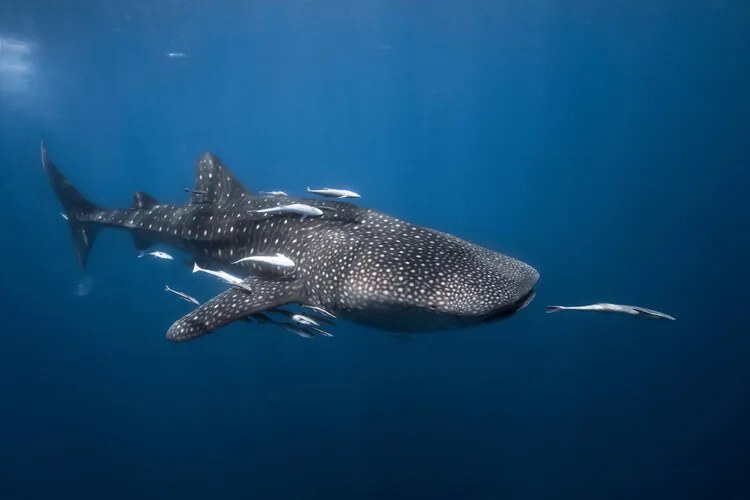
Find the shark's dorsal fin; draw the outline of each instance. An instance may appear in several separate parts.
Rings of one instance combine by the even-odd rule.
[[[209,333],[236,320],[292,302],[301,302],[300,296],[301,286],[299,282],[286,281],[266,280],[251,277],[243,281],[243,288],[233,287],[225,291],[176,321],[167,332],[166,337],[169,341],[180,342],[187,341]]]
[[[218,157],[210,153],[204,153],[198,160],[196,167],[196,186],[191,199],[191,203],[201,203],[222,204],[235,199],[253,194],[241,184],[221,161]]]
[[[139,209],[149,209],[159,204],[157,200],[153,197],[144,192],[134,192],[132,208]]]

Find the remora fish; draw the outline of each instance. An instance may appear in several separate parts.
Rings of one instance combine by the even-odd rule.
[[[290,268],[295,266],[294,261],[290,259],[281,253],[278,253],[274,256],[251,256],[245,257],[232,263],[236,264],[247,261],[260,262],[284,268]]]
[[[277,208],[277,198],[253,195],[213,154],[203,154],[198,161],[195,190],[207,192],[199,200],[180,206],[161,204],[142,192],[136,195],[133,207],[117,210],[102,209],[80,194],[50,160],[42,146],[42,164],[67,216],[78,261],[84,267],[96,235],[104,228],[122,229],[132,234],[139,250],[160,243],[189,253],[202,266],[230,268],[241,255],[269,255],[280,253],[292,257],[296,264],[293,276],[266,278],[254,274],[247,262],[234,265],[240,274],[252,274],[242,282],[248,289],[232,287],[180,318],[167,331],[169,341],[186,341],[208,334],[229,323],[288,304],[302,304],[318,307],[338,317],[384,330],[414,332],[465,327],[511,316],[528,301],[539,275],[530,265],[447,234],[418,226],[381,213],[339,201],[292,198],[288,201],[314,207],[329,206],[319,217],[267,217],[254,212]]]
[[[305,326],[320,326],[320,324],[311,318],[307,316],[299,314],[295,314],[290,318],[295,322]]]
[[[167,285],[165,285],[165,290],[177,296],[183,300],[192,303],[196,305],[200,305],[199,301],[193,297],[183,292],[178,291],[171,288]]]
[[[326,197],[341,198],[360,198],[361,196],[357,193],[349,190],[341,189],[326,188],[318,189],[312,189],[309,187],[307,187],[307,192],[315,194]]]
[[[311,339],[315,336],[305,328],[302,328],[294,326],[284,326],[285,329],[303,338]]]
[[[316,321],[308,316],[301,314],[283,310],[276,311],[290,319],[294,322],[300,325],[305,326],[311,326],[320,327],[320,324]]]
[[[546,306],[546,313],[553,313],[563,311],[585,311],[612,314],[619,314],[636,316],[653,319],[657,319],[676,320],[671,316],[661,312],[637,306],[613,304],[609,303],[597,303],[597,304],[578,306]]]
[[[141,252],[138,254],[138,258],[141,258],[145,256],[151,256],[155,258],[166,260],[174,260],[173,256],[165,252],[159,251],[153,251],[151,252]]]
[[[320,307],[304,304],[300,304],[301,306],[302,307],[310,309],[324,316],[326,316],[330,318],[336,319],[336,316],[333,314]]]
[[[235,285],[239,285],[243,283],[243,279],[223,271],[216,271],[202,268],[195,262],[192,271],[194,273],[198,272],[202,272],[216,277],[230,284]]]
[[[321,209],[310,205],[298,203],[285,205],[255,210],[251,212],[266,214],[286,214],[299,215],[303,218],[308,217],[317,217],[323,214]]]

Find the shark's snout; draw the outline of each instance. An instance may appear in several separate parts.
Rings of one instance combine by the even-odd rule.
[[[517,264],[518,272],[513,275],[512,282],[509,288],[512,292],[509,296],[508,303],[500,304],[498,308],[491,313],[488,317],[495,318],[505,317],[519,311],[527,306],[532,301],[535,296],[534,286],[536,285],[540,275],[533,267],[523,262],[514,259]]]
[[[463,288],[466,292],[456,304],[461,315],[476,317],[487,317],[510,311],[515,312],[527,304],[533,296],[533,289],[539,278],[539,273],[531,266],[519,260],[491,251],[482,248],[475,259],[476,272],[470,274],[464,279]]]
[[[519,300],[529,295],[533,290],[540,276],[538,271],[531,266],[521,261],[516,261],[520,263],[520,272],[515,285],[518,297]]]

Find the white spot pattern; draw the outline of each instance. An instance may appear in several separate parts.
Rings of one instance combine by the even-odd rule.
[[[216,265],[250,276],[252,291],[230,289],[176,322],[166,335],[172,340],[186,340],[211,331],[234,320],[294,299],[331,311],[340,316],[378,327],[397,330],[414,330],[452,327],[478,321],[511,308],[529,294],[539,274],[524,263],[449,235],[410,224],[392,217],[342,202],[249,194],[214,155],[206,154],[198,161],[197,185],[190,204],[182,206],[154,205],[149,208],[94,212],[81,219],[111,227],[127,227],[140,240],[165,243],[189,252],[204,265]],[[246,257],[285,254],[295,265],[291,271],[280,266],[263,266]],[[314,218],[275,209],[295,205],[314,207],[321,214]]]

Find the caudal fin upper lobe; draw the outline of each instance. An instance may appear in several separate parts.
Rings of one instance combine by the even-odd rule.
[[[101,209],[86,198],[75,188],[71,184],[48,157],[44,142],[41,142],[41,161],[46,174],[51,185],[62,205],[68,221],[72,236],[77,259],[82,268],[85,268],[89,253],[98,232],[99,228],[92,223],[81,220],[84,216]]]

